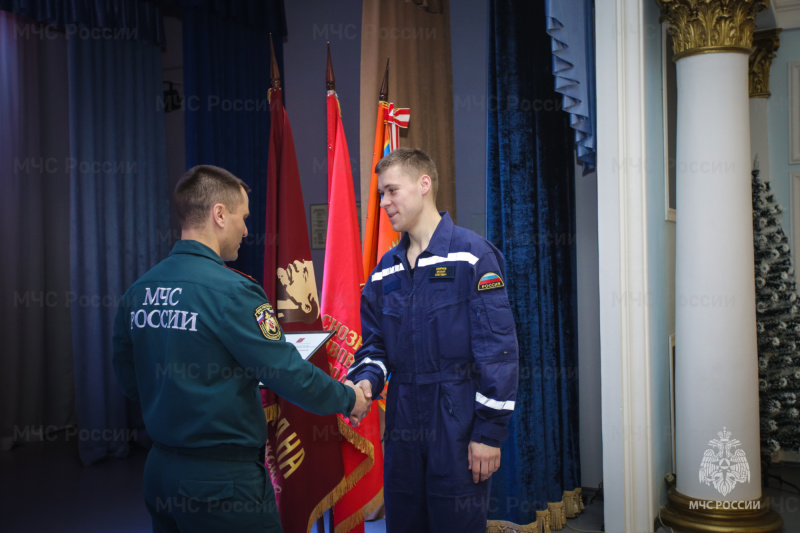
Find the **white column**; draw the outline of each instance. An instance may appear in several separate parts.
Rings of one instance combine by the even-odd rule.
[[[750,160],[750,133],[748,91],[748,55],[739,51],[690,55],[677,61],[678,100],[677,143],[676,310],[676,401],[677,491],[695,499],[731,501],[753,500],[761,497],[758,388]],[[724,490],[699,481],[706,450],[721,451],[708,441],[739,441],[728,450],[730,454],[742,449],[749,469],[749,481],[738,482],[723,495]],[[733,463],[715,460],[708,468],[725,473]],[[724,430],[731,434],[720,439],[718,433]]]

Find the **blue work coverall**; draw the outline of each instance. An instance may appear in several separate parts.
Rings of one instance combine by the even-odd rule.
[[[497,446],[507,437],[507,424],[513,412],[518,378],[518,350],[514,321],[505,287],[504,258],[497,248],[474,232],[455,226],[448,213],[444,213],[425,251],[418,256],[412,273],[407,260],[408,235],[404,235],[399,245],[385,254],[369,278],[362,293],[361,312],[363,343],[347,376],[355,382],[369,380],[375,397],[383,388],[387,375],[391,373],[387,398],[385,435],[385,495],[387,532],[456,531],[460,533],[485,532],[490,481],[475,483],[468,467],[468,446],[470,441]]]
[[[264,448],[267,438],[267,424],[262,407],[259,380],[279,395],[316,414],[350,414],[355,402],[355,391],[333,379],[300,356],[293,345],[285,341],[273,309],[261,287],[251,278],[228,268],[214,251],[197,241],[183,240],[176,243],[170,255],[139,279],[126,291],[115,321],[113,365],[119,385],[129,398],[140,401],[146,428],[154,443],[145,467],[144,496],[156,532],[282,531],[270,477],[264,467]]]

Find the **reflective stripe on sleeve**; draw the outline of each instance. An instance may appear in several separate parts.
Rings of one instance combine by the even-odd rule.
[[[384,269],[382,271],[374,273],[371,278],[373,282],[379,281],[388,276],[400,271],[404,270],[403,264],[399,264],[392,267]]]
[[[479,258],[468,252],[450,252],[447,257],[437,256],[432,256],[418,259],[418,266],[423,267],[445,262],[455,262],[459,261],[468,262],[472,265],[476,264]]]
[[[367,357],[364,360],[357,364],[352,366],[348,369],[348,373],[359,366],[366,364],[374,364],[378,366],[382,370],[385,380],[388,374],[387,370],[384,364],[380,361],[373,360]]]
[[[515,407],[515,401],[506,401],[502,402],[497,400],[491,399],[486,397],[479,392],[476,392],[476,401],[481,404],[490,408],[497,410],[509,410],[513,411]]]

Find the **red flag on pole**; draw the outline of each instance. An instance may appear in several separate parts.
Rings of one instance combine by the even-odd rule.
[[[271,124],[268,160],[264,289],[285,331],[322,330],[316,284],[310,250],[304,205],[292,132],[282,101],[279,75],[273,52],[272,61],[273,88],[269,90]],[[284,531],[288,533],[310,532],[313,523],[345,492],[344,469],[341,457],[337,417],[333,415],[323,417],[309,413],[268,391],[262,391],[262,399],[269,426],[266,463],[273,485]],[[326,373],[330,369],[321,350],[309,360]]]
[[[332,376],[343,381],[361,343],[360,300],[363,275],[360,239],[350,159],[343,128],[339,104],[328,50],[327,132],[329,160],[328,183],[328,196],[329,210],[322,294],[323,328],[336,330],[327,347]],[[334,511],[335,532],[363,531],[363,518],[383,503],[383,458],[378,411],[373,408],[357,429],[341,416],[338,427],[344,436],[341,453],[344,463],[348,491],[336,505]]]

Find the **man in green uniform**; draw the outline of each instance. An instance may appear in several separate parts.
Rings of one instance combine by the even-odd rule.
[[[222,168],[200,165],[187,172],[176,185],[175,200],[183,234],[168,257],[135,282],[125,294],[115,322],[113,366],[121,388],[128,397],[141,402],[145,425],[155,444],[146,462],[144,477],[144,498],[156,532],[191,531],[281,531],[273,489],[264,465],[264,447],[268,436],[258,385],[260,381],[281,396],[316,414],[344,414],[357,426],[370,407],[360,388],[338,382],[303,359],[284,338],[273,307],[256,281],[225,266],[223,262],[236,259],[242,238],[247,235],[245,220],[249,214],[246,184]]]

